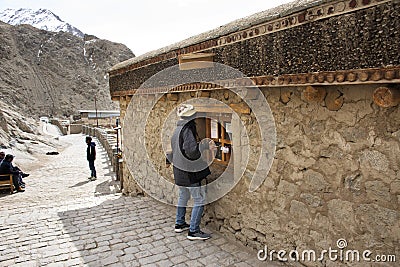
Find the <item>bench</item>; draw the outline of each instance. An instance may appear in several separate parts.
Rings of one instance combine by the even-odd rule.
[[[13,178],[12,174],[1,174],[0,177],[0,186],[3,187],[8,186],[10,189],[10,194],[12,194],[14,190],[13,182]]]

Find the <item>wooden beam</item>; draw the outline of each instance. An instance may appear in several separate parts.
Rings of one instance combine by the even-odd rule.
[[[330,90],[327,94],[325,98],[325,104],[328,110],[335,111],[339,110],[343,105],[344,101],[344,99],[343,95],[340,91],[336,90]]]
[[[280,101],[284,104],[288,104],[286,103],[290,102],[291,98],[293,93],[291,91],[287,90],[285,90],[281,89],[280,96]]]
[[[168,93],[167,95],[167,99],[170,101],[178,101],[179,97],[180,96],[176,93]]]
[[[209,91],[198,91],[197,96],[200,97],[210,98],[211,92]]]
[[[307,86],[305,90],[303,92],[303,96],[306,101],[310,103],[319,103],[323,101],[326,95],[326,90],[323,88],[311,86]]]
[[[179,65],[179,69],[182,70],[187,70],[205,68],[210,68],[214,66],[213,60],[214,54],[212,53],[189,53],[187,54],[182,54],[178,56]]]
[[[385,107],[385,108],[397,106],[400,102],[400,91],[399,89],[384,87],[379,87],[374,91],[373,96],[374,103],[381,107]]]
[[[194,107],[197,112],[212,113],[232,113],[232,110],[227,106],[223,104],[217,104],[213,103],[209,104],[198,104],[196,103],[192,105],[194,106]]]
[[[237,104],[229,104],[229,105],[235,112],[243,114],[250,114],[251,111],[249,107],[244,103],[239,103]]]

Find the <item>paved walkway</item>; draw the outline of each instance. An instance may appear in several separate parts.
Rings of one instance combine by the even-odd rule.
[[[212,239],[205,241],[188,241],[185,234],[177,234],[173,232],[174,216],[174,208],[160,204],[152,199],[125,197],[117,193],[116,181],[113,173],[110,169],[105,151],[98,145],[98,157],[96,167],[99,179],[93,182],[88,182],[89,170],[85,155],[86,147],[83,135],[60,136],[60,141],[71,144],[58,155],[44,155],[37,169],[29,170],[32,175],[24,180],[27,184],[26,192],[11,195],[4,193],[0,194],[0,266],[164,266],[255,266],[259,264],[256,253],[229,241],[215,233]]]

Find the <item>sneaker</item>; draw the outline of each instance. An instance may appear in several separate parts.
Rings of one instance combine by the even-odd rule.
[[[94,177],[91,177],[93,176],[89,177],[86,179],[90,180]]]
[[[191,240],[206,240],[212,237],[210,236],[212,235],[203,232],[199,230],[200,231],[194,232],[190,232],[190,230],[187,236],[188,239]]]
[[[31,174],[23,173],[22,174],[22,178],[25,178],[29,176]]]
[[[90,180],[92,181],[94,181],[98,178],[94,177],[91,177]]]
[[[175,231],[176,233],[180,233],[184,231],[189,229],[190,225],[185,222],[186,223],[184,223],[180,225],[176,224],[175,227]]]

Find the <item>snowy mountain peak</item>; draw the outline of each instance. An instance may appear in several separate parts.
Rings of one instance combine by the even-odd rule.
[[[12,9],[8,8],[0,12],[0,20],[6,23],[13,25],[25,24],[29,24],[37,28],[45,30],[54,32],[58,32],[62,31],[64,32],[68,32],[76,36],[83,38],[84,34],[78,29],[60,19],[60,18],[49,10],[45,9],[34,10],[30,9],[23,8],[19,9]]]

